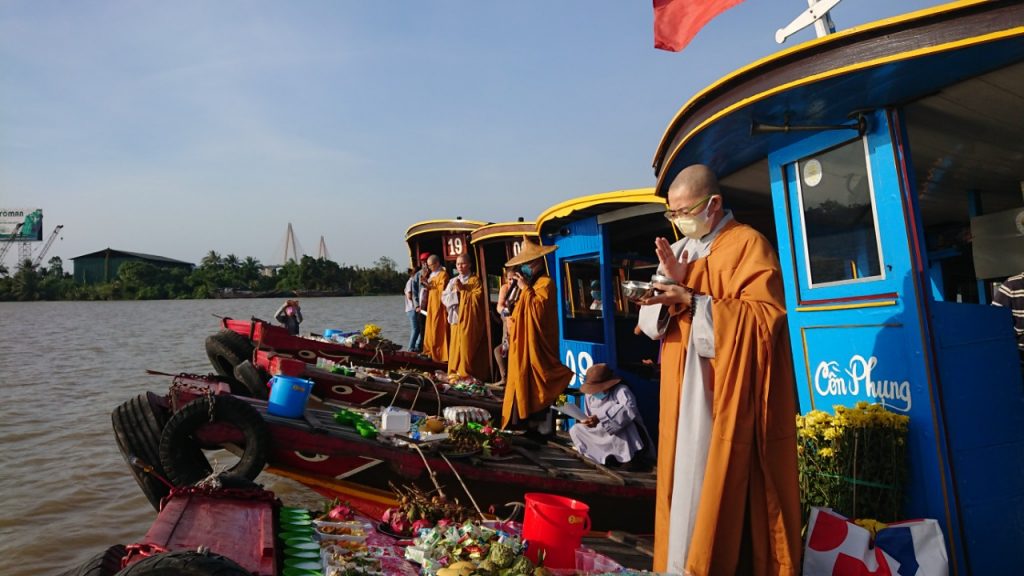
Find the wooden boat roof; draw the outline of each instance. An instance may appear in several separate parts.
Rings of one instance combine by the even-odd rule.
[[[583,218],[641,204],[664,204],[665,200],[657,196],[654,188],[637,188],[601,193],[579,197],[561,202],[547,209],[538,216],[536,223],[536,229],[539,234],[549,233],[558,226],[567,221]]]
[[[731,73],[692,97],[671,120],[654,156],[653,165],[657,178],[656,193],[664,197],[669,183],[682,168],[693,163],[706,163],[723,178],[736,174],[732,188],[766,190],[766,156],[806,134],[780,132],[751,134],[754,122],[781,126],[854,124],[857,111],[909,104],[931,111],[920,122],[920,130],[948,138],[954,129],[983,140],[986,145],[957,151],[961,158],[947,159],[946,148],[913,150],[920,184],[940,185],[936,172],[950,189],[957,185],[961,190],[978,187],[978,176],[994,180],[984,183],[1016,190],[1024,179],[1020,137],[1024,123],[1020,104],[1024,96],[1024,5],[1021,1],[995,2],[964,0],[856,27],[784,50]],[[949,166],[961,166],[960,172],[952,173]],[[752,178],[764,180],[754,187]]]
[[[465,220],[460,218],[453,219],[427,220],[412,224],[406,231],[405,238],[406,242],[420,235],[433,233],[456,232],[471,232],[476,229],[487,224],[486,222],[471,220]]]
[[[497,239],[530,236],[536,236],[536,223],[533,221],[522,221],[493,223],[485,225],[478,228],[471,233],[471,244]]]

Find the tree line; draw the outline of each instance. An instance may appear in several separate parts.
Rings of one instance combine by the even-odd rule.
[[[201,299],[206,298],[250,296],[333,295],[364,295],[397,294],[403,291],[407,276],[390,257],[380,257],[369,267],[341,265],[330,260],[305,256],[299,261],[290,261],[268,276],[259,260],[249,257],[242,259],[233,254],[223,256],[211,250],[193,269],[165,267],[141,261],[127,262],[120,266],[114,279],[106,283],[92,284],[78,283],[64,268],[60,257],[52,257],[45,266],[33,266],[30,260],[21,261],[13,273],[0,264],[0,301]]]

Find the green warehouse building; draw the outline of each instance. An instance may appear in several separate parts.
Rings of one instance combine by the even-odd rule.
[[[149,263],[155,266],[192,269],[194,264],[164,257],[118,250],[109,248],[70,259],[74,262],[74,281],[81,283],[90,284],[105,283],[116,277],[122,264],[136,261]]]

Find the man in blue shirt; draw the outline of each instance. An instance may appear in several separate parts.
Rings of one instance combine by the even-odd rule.
[[[410,321],[411,332],[408,350],[414,352],[421,352],[423,343],[423,333],[425,318],[421,306],[422,289],[421,272],[431,254],[424,252],[419,255],[420,270],[412,270],[405,288],[405,294],[406,300],[405,309]]]

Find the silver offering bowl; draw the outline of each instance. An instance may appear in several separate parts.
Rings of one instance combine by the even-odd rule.
[[[651,278],[651,283],[660,283],[668,285],[674,285],[679,284],[669,276],[655,273]]]
[[[629,280],[621,283],[621,287],[624,297],[633,302],[639,304],[640,301],[654,295],[656,292],[651,283],[641,281]]]

